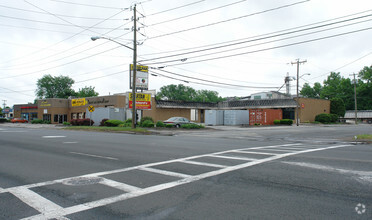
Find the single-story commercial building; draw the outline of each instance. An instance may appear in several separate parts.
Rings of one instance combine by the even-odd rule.
[[[230,110],[249,111],[262,115],[262,124],[272,124],[273,119],[296,119],[296,109],[299,109],[299,122],[313,122],[317,114],[330,112],[330,101],[318,99],[300,98],[297,106],[296,99],[289,98],[233,101],[227,101],[215,103],[162,100],[157,100],[148,93],[145,98],[140,102],[141,106],[141,110],[136,110],[140,118],[146,116],[152,117],[155,121],[163,121],[171,117],[177,116],[187,118],[194,122],[201,123],[205,123],[207,111],[218,110],[226,111]],[[71,99],[56,99],[58,98],[38,100],[36,104],[14,105],[14,117],[24,118],[30,121],[34,119],[38,119],[47,120],[54,124],[58,124],[76,119],[90,118],[95,121],[96,126],[103,118],[125,120],[132,117],[130,93],[124,93],[105,96]],[[93,113],[87,109],[90,106],[94,107]],[[261,117],[255,116],[257,121]],[[229,112],[231,118],[233,113]]]

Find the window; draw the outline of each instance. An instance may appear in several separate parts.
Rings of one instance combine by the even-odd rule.
[[[51,114],[43,114],[43,120],[46,121],[51,121]]]
[[[197,121],[198,119],[198,109],[191,109],[191,118],[190,116],[191,121]]]

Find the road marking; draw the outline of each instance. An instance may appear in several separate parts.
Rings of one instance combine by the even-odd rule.
[[[272,153],[260,152],[249,151],[245,151],[235,150],[237,151],[233,151],[239,153],[254,154],[271,155],[279,155],[277,154]]]
[[[188,178],[192,176],[190,175],[179,173],[168,171],[152,168],[149,168],[147,167],[145,168],[140,168],[139,170],[147,171],[149,172],[156,173],[164,175],[172,176],[182,178]]]
[[[23,187],[17,187],[9,190],[10,193],[17,197],[25,203],[31,207],[42,213],[46,213],[50,212],[57,213],[63,212],[63,208],[47,199],[32,191],[27,188]]]
[[[127,168],[88,174],[80,176],[44,182],[3,189],[3,192],[17,193],[20,194],[19,198],[26,203],[34,202],[38,204],[44,203],[48,206],[48,210],[42,210],[39,204],[36,206],[42,214],[31,216],[23,219],[62,219],[68,215],[118,202],[167,189],[225,173],[245,168],[295,155],[312,152],[339,148],[351,146],[353,145],[339,145],[327,147],[321,147],[314,149],[305,149],[302,151],[294,151],[273,156],[242,163],[237,165],[229,166],[216,170],[193,176],[152,168],[157,165],[168,164],[176,162],[181,162],[188,161],[193,159],[211,156],[220,156],[220,154],[229,153],[233,153],[237,150],[245,151],[259,149],[261,150],[267,148],[280,147],[285,145],[277,145],[275,146],[267,146],[230,150],[209,154],[199,155],[165,161],[146,164]],[[77,205],[60,209],[59,206],[53,206],[50,201],[33,192],[28,189],[39,186],[43,186],[66,182],[79,178],[88,178],[90,177],[94,177],[102,179],[96,184],[102,184],[130,192]],[[152,186],[145,188],[139,188],[105,178],[101,177],[109,174],[125,172],[132,170],[140,170],[165,174],[176,175],[182,178],[175,181]],[[21,193],[25,190],[25,194]]]
[[[67,136],[42,136],[42,138],[50,139],[53,138],[64,138]]]
[[[287,162],[283,161],[282,163],[304,167],[315,169],[317,169],[332,172],[336,172],[344,174],[349,174],[357,176],[358,179],[367,182],[372,182],[372,171],[364,171],[350,170],[338,168],[333,167],[324,165],[310,163],[300,162]]]
[[[222,165],[209,163],[201,162],[186,160],[185,161],[181,161],[179,162],[185,163],[197,165],[206,166],[221,168],[224,168],[228,166]]]
[[[117,158],[109,157],[96,155],[90,154],[81,153],[77,152],[70,152],[68,153],[75,154],[85,156],[99,158],[107,159],[112,160],[120,160]]]
[[[75,144],[79,142],[77,142],[62,142],[65,144]]]
[[[104,178],[102,178],[102,180],[98,183],[111,187],[128,192],[134,192],[142,189],[140,188],[126,184],[112,180]]]
[[[230,156],[214,155],[209,155],[210,157],[214,157],[226,159],[239,160],[246,160],[250,161],[257,160],[253,158],[241,157],[234,157]]]

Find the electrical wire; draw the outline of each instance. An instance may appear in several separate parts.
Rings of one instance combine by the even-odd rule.
[[[251,86],[239,85],[235,84],[223,83],[215,81],[209,80],[193,77],[188,76],[172,72],[161,69],[156,69],[155,67],[156,70],[164,72],[170,74],[183,77],[186,78],[197,80],[210,83],[222,85],[227,86],[233,86],[247,88],[251,88],[268,89],[276,89],[279,87],[265,87]]]
[[[197,4],[201,2],[203,2],[206,0],[200,0],[198,1],[197,1],[187,4],[172,8],[161,11],[154,13],[151,14],[146,16],[147,17],[160,14],[171,11],[185,7],[192,5]]]
[[[309,1],[311,0],[303,0],[305,1],[301,1],[290,4],[284,5],[277,7],[265,10],[258,12],[253,13],[233,18],[220,21],[207,24],[195,27],[182,30],[164,34],[152,37],[147,38],[149,39],[153,39],[181,33],[189,31],[207,27],[215,25],[232,21],[248,17],[252,16],[269,12],[285,8],[290,7],[295,5],[304,3]]]
[[[8,6],[4,5],[0,5],[0,7],[9,9],[23,11],[32,13],[43,14],[48,15],[48,13],[37,11],[32,10],[24,9],[13,7]],[[55,14],[61,17],[73,18],[80,19],[98,20],[105,20],[105,18],[100,18],[88,17],[76,16],[60,14]],[[106,20],[116,21],[120,21],[124,19],[108,19]]]
[[[268,36],[267,35],[269,34],[263,34],[268,37],[264,37],[258,38],[252,40],[248,40],[235,43],[228,44],[209,48],[192,51],[160,57],[147,59],[139,61],[140,62],[148,61],[166,58],[170,57],[179,56],[195,53],[203,52],[205,51],[218,49],[226,47],[234,46],[247,43],[268,39],[291,34],[310,30],[324,27],[337,24],[351,21],[372,16],[372,14],[371,14],[359,17],[345,20],[331,23],[317,26],[298,30],[279,34]],[[331,29],[317,31],[291,37],[267,42],[269,43],[276,42],[274,41],[284,40],[296,37],[301,36],[312,34],[344,27],[357,24],[364,22],[371,21],[371,18],[370,20],[366,20],[359,22],[354,23],[336,27],[334,28],[329,28]],[[220,52],[214,52],[213,54],[231,51],[236,49],[230,49],[232,50],[228,50]],[[242,47],[238,49],[245,48],[246,47]],[[207,56],[205,55],[200,55],[203,56]],[[196,58],[194,57],[189,57],[192,58]],[[177,60],[172,60],[175,61],[179,61]],[[163,61],[166,62],[170,62],[168,61]],[[252,46],[247,46],[250,47]],[[211,54],[206,54],[209,55]]]
[[[130,8],[124,8],[110,7],[98,5],[85,4],[73,2],[71,2],[60,0],[48,0],[51,1],[62,3],[76,5],[83,6],[92,7],[104,9],[108,9],[123,10],[127,10]]]
[[[315,25],[321,24],[323,23],[341,19],[348,17],[349,17],[366,13],[367,12],[371,12],[372,10],[368,10],[364,11],[339,17],[322,21],[313,23],[285,29],[278,31],[273,32],[265,34],[258,35],[251,37],[247,37],[239,39],[228,41],[217,43],[211,44],[195,47],[188,48],[184,49],[180,49],[176,50],[159,52],[153,53],[143,54],[143,56],[157,55],[160,54],[177,52],[190,50],[219,45],[228,43],[237,42],[241,41],[258,37],[262,37],[268,35],[276,34],[297,29]]]
[[[247,1],[248,0],[242,0],[235,2],[224,5],[210,9],[206,10],[191,14],[187,15],[172,19],[159,22],[148,25],[146,26],[149,27],[155,26],[157,25],[166,23],[171,22],[182,19],[197,15],[205,13],[219,9],[223,8],[237,4]]]
[[[175,64],[166,65],[165,67],[183,65],[195,63],[203,62],[220,59],[238,56],[248,54],[266,51],[276,49],[302,44],[307,43],[313,42],[326,39],[332,38],[345,35],[351,34],[359,32],[366,31],[372,29],[372,27],[368,27],[370,28],[365,28],[353,31],[341,33],[342,34],[337,34],[324,37],[317,38],[309,40],[301,41],[293,43],[283,45],[272,47],[261,49],[245,52],[234,54],[222,56],[218,57],[210,58],[199,60],[188,62],[186,62]],[[151,64],[146,64],[149,65]]]

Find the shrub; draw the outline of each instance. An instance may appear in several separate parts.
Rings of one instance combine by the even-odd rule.
[[[277,125],[281,124],[281,120],[274,120],[274,124]]]
[[[120,125],[121,124],[122,124],[126,123],[120,120],[108,120],[104,122],[104,125],[110,127],[116,127]]]
[[[101,121],[99,126],[105,126],[105,122],[110,119],[105,119],[107,118],[103,119],[101,120],[103,121]]]
[[[156,127],[165,127],[165,124],[161,121],[159,121],[156,123]]]
[[[72,119],[70,122],[71,125],[76,126],[90,126],[94,124],[94,121],[88,118],[86,119]]]
[[[293,120],[289,119],[282,119],[281,121],[280,119],[280,124],[291,125],[293,124]]]
[[[321,114],[320,114],[315,117],[315,121],[323,123],[329,123],[336,122],[338,119],[338,115],[334,114],[329,114],[323,113]]]
[[[72,125],[68,122],[63,122],[63,125],[70,126],[68,125]]]
[[[127,123],[132,123],[132,119],[128,119],[123,122]]]
[[[166,124],[165,127],[168,128],[173,128],[175,126],[172,124]]]
[[[129,128],[133,125],[130,123],[122,123],[124,124],[119,124],[118,127],[129,127]]]
[[[146,121],[141,122],[141,127],[148,127],[146,128],[154,127],[154,125],[153,121],[149,120],[144,120]]]
[[[147,116],[142,118],[141,119],[139,124],[140,124],[143,128],[142,123],[146,121],[151,121],[153,124],[154,122],[152,118],[152,117]]]
[[[42,123],[45,124],[51,124],[51,121],[45,120],[44,119]]]
[[[41,119],[35,119],[31,121],[31,124],[42,124],[45,122]]]
[[[203,127],[197,124],[183,124],[182,123],[181,128],[190,129],[198,129],[203,128]]]
[[[0,123],[8,122],[9,121],[5,118],[0,118]]]

